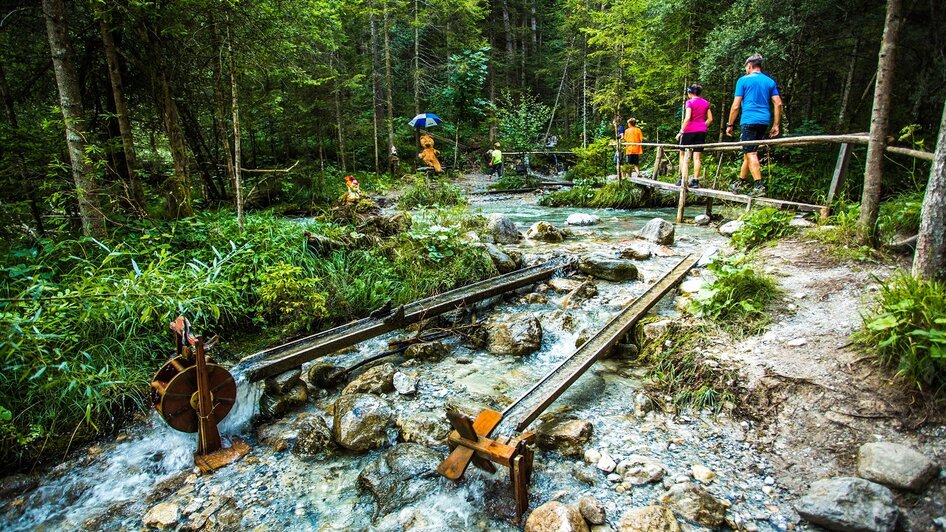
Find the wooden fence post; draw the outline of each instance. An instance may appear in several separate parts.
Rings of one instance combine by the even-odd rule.
[[[677,212],[676,221],[678,224],[683,222],[683,218],[685,206],[687,189],[687,181],[685,178],[681,178]]]
[[[652,178],[656,181],[660,173],[660,169],[663,157],[663,146],[658,146],[656,150],[655,164]]]
[[[842,185],[848,168],[851,154],[851,144],[847,143],[841,143],[839,153],[833,174],[831,183],[829,187],[826,199],[826,204],[829,208],[836,196],[838,191]]]

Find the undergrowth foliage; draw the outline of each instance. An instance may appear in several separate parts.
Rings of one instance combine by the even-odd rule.
[[[863,326],[855,335],[856,340],[875,355],[878,362],[887,367],[896,369],[898,375],[919,389],[941,394],[946,388],[946,283],[916,279],[904,272],[881,284],[879,294],[876,300],[863,316]]]
[[[418,175],[413,183],[406,188],[399,201],[399,207],[403,209],[414,209],[420,207],[464,205],[466,201],[459,186],[454,185],[443,179],[429,178]]]
[[[542,196],[539,201],[539,205],[554,207],[612,208],[629,209],[643,207],[643,195],[640,188],[628,182],[611,182],[600,188],[594,188],[582,185],[549,193]]]
[[[5,469],[39,458],[61,455],[73,442],[91,438],[120,424],[124,416],[143,405],[152,373],[173,352],[168,338],[168,322],[182,313],[204,334],[218,334],[229,340],[240,334],[293,334],[362,317],[388,300],[401,305],[496,273],[486,252],[466,244],[459,236],[472,228],[460,212],[432,212],[407,233],[385,238],[362,236],[354,226],[322,221],[297,222],[266,213],[247,214],[243,232],[230,212],[209,213],[172,223],[140,225],[108,241],[87,238],[40,242],[37,246],[5,249],[0,278],[0,450]],[[320,257],[308,249],[305,231],[346,243],[345,247]]]
[[[794,216],[790,213],[772,208],[755,209],[740,218],[743,224],[732,236],[731,245],[737,249],[744,251],[750,250],[762,244],[791,234],[795,229],[788,224]]]
[[[781,296],[781,291],[772,277],[756,272],[749,258],[744,255],[736,255],[732,257],[722,257],[714,259],[707,267],[716,276],[713,281],[698,292],[693,301],[694,309],[701,315],[719,324],[723,329],[737,337],[758,334],[772,321],[770,314],[771,304]]]

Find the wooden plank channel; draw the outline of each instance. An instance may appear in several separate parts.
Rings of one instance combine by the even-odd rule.
[[[591,339],[581,346],[578,350],[545,376],[503,412],[501,425],[505,425],[507,421],[516,423],[515,430],[521,432],[564,392],[600,358],[609,352],[611,348],[627,334],[640,319],[676,285],[699,260],[699,256],[692,254],[686,257],[637,299],[628,305]]]
[[[779,199],[760,197],[754,197],[742,194],[736,194],[726,191],[704,188],[688,188],[687,193],[697,196],[708,197],[725,201],[774,207],[780,209],[822,213],[828,207],[821,205],[809,204]],[[674,184],[640,177],[631,177],[627,180],[639,185],[678,193],[681,187]]]
[[[388,316],[377,318],[366,318],[281,345],[249,356],[241,360],[237,366],[246,366],[245,374],[250,381],[256,381],[280,374],[315,358],[329,354],[402,327],[448,311],[551,278],[556,271],[566,266],[570,262],[559,259],[549,261],[544,264],[527,268],[481,281],[415,302],[404,306],[404,316],[392,321]]]

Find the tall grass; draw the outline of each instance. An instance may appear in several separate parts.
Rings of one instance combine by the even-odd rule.
[[[919,389],[942,393],[946,387],[946,283],[916,279],[902,272],[881,285],[878,297],[863,315],[863,326],[855,335],[855,339],[874,354],[880,364],[897,370],[897,375]]]
[[[611,182],[600,188],[592,188],[588,186],[576,186],[568,189],[552,192],[541,197],[539,203],[544,206],[557,207],[607,208],[626,209],[640,208],[644,205],[642,192],[640,188],[628,182],[617,183]]]
[[[357,231],[354,226],[315,221],[299,223],[266,213],[249,214],[241,233],[231,213],[210,213],[173,223],[139,226],[107,242],[84,238],[5,250],[0,277],[0,453],[5,469],[32,460],[61,455],[73,440],[83,440],[110,430],[142,405],[152,373],[173,353],[168,337],[168,322],[183,313],[199,331],[232,339],[235,334],[277,333],[283,335],[306,332],[362,316],[385,302],[406,303],[495,273],[486,252],[468,245],[458,236],[468,229],[459,214],[427,216],[430,222],[416,224],[411,232],[384,239],[348,239],[355,243],[321,258],[309,251],[304,231],[342,240]]]
[[[462,205],[466,203],[461,188],[448,182],[444,179],[428,178],[417,174],[413,183],[406,188],[399,201],[399,207],[403,209],[414,209],[420,207]]]

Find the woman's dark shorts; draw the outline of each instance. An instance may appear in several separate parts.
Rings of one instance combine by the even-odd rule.
[[[625,157],[625,164],[638,165],[639,165],[640,155],[641,154],[626,154]]]
[[[705,143],[706,136],[706,132],[692,132],[690,133],[685,133],[681,136],[680,143],[682,145],[696,145]],[[690,148],[693,152],[698,153],[703,151],[703,147],[699,147],[695,148]]]
[[[769,129],[769,124],[747,124],[745,125],[741,125],[741,135],[740,140],[744,142],[755,140],[761,140],[767,137]],[[747,145],[743,146],[743,153],[752,153],[757,152],[758,146],[756,145]]]

